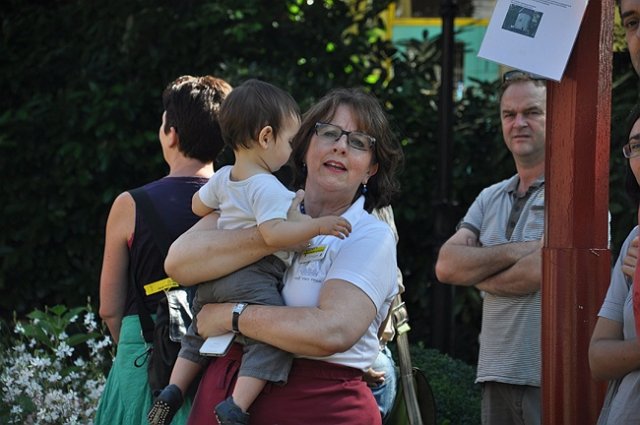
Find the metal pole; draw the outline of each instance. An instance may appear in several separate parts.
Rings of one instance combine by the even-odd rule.
[[[442,64],[440,94],[439,125],[439,150],[440,154],[437,198],[435,204],[435,218],[436,250],[453,233],[453,227],[451,209],[452,149],[453,109],[453,78],[455,46],[454,41],[454,23],[457,6],[455,0],[442,0],[441,4],[442,26]],[[444,353],[453,354],[453,343],[454,323],[452,309],[454,286],[436,282],[433,288],[433,303],[434,322],[442,325],[433,327],[433,346]]]

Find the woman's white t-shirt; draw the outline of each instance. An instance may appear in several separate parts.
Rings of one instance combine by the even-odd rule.
[[[310,248],[296,255],[292,265],[285,274],[282,295],[287,306],[317,306],[321,290],[326,281],[336,279],[343,280],[360,288],[373,301],[377,312],[376,317],[360,340],[353,345],[349,350],[326,357],[308,357],[365,370],[374,362],[379,350],[377,331],[386,317],[392,300],[398,292],[397,277],[396,244],[394,235],[390,227],[364,210],[364,198],[360,197],[342,216],[352,224],[352,233],[345,239],[323,235],[315,237]]]

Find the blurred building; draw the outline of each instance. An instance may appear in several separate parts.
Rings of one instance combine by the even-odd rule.
[[[474,84],[473,79],[484,81],[493,81],[499,77],[501,69],[499,64],[477,57],[478,52],[495,5],[496,0],[398,0],[389,7],[387,18],[390,38],[394,41],[399,41],[412,38],[421,40],[425,36],[430,39],[438,36],[442,29],[442,2],[454,2],[456,7],[455,32],[454,86],[457,95],[461,96],[463,89]]]

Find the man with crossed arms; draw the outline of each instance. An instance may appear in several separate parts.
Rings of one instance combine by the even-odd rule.
[[[504,73],[500,99],[500,113],[503,138],[514,159],[517,172],[514,176],[484,189],[475,200],[460,223],[456,232],[441,248],[436,266],[437,278],[444,283],[465,286],[474,286],[483,292],[483,309],[477,377],[476,381],[482,385],[482,425],[541,424],[540,382],[541,368],[540,336],[541,330],[541,252],[544,227],[544,187],[546,100],[546,82],[540,77],[516,70]]]

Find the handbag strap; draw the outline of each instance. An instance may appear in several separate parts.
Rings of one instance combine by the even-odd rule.
[[[409,421],[409,425],[423,425],[423,422],[417,397],[417,393],[413,376],[413,369],[410,354],[409,344],[407,332],[411,329],[408,324],[408,313],[405,304],[402,300],[399,294],[394,298],[392,319],[394,327],[396,331],[396,343],[398,354],[401,381],[404,393],[408,416]]]
[[[147,192],[141,187],[128,191],[135,201],[136,206],[136,210],[139,210],[148,222],[154,236],[153,240],[164,258],[167,255],[171,242],[166,226],[155,209]],[[144,301],[145,297],[142,291],[136,283],[132,267],[129,267],[131,283],[136,287],[138,311],[142,329],[142,335],[145,341],[149,343],[153,341],[153,333],[155,325],[150,313]]]

